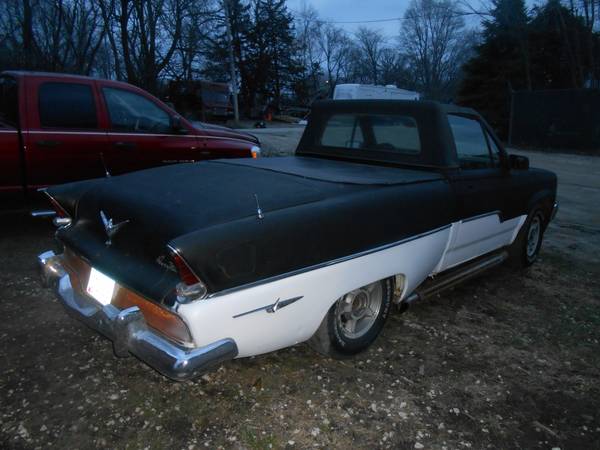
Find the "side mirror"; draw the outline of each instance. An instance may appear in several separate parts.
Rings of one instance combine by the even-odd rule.
[[[527,157],[519,155],[511,154],[509,156],[509,167],[510,169],[519,170],[525,170],[529,169],[529,160]]]
[[[171,119],[171,127],[174,132],[178,134],[187,134],[188,132],[187,128],[184,127],[181,121],[181,117],[177,116],[173,116]]]

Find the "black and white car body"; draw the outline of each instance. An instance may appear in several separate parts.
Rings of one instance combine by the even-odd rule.
[[[545,229],[556,210],[556,176],[550,172],[529,168],[527,158],[507,155],[487,123],[473,110],[429,102],[391,101],[327,101],[316,104],[295,156],[252,160],[222,160],[157,168],[121,176],[51,187],[46,193],[64,219],[56,235],[64,253],[47,252],[38,257],[46,280],[57,280],[57,292],[70,313],[113,340],[117,355],[134,354],[165,375],[178,380],[193,377],[226,360],[260,354],[307,341],[323,353],[336,356],[357,353],[372,343],[382,328],[393,301],[405,305],[509,259],[514,265],[525,266],[535,261]]]

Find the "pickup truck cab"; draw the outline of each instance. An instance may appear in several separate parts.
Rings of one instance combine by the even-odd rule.
[[[50,185],[105,176],[107,172],[114,175],[161,165],[218,158],[257,157],[260,152],[258,139],[248,134],[225,129],[219,130],[192,125],[159,100],[142,90],[126,83],[80,76],[48,73],[7,71],[0,74],[0,193],[28,192]]]
[[[536,261],[545,228],[556,212],[556,176],[551,172],[529,168],[527,158],[508,155],[486,122],[473,110],[426,101],[331,101],[316,103],[294,157],[222,160],[157,168],[122,176],[52,187],[46,192],[60,216],[56,238],[65,246],[62,254],[43,253],[38,258],[45,280],[57,280],[58,299],[78,318],[113,340],[117,355],[133,354],[174,380],[192,377],[227,359],[261,354],[305,341],[327,355],[344,357],[366,349],[380,332],[394,302],[403,309],[416,300],[423,299],[504,262],[520,268]]]

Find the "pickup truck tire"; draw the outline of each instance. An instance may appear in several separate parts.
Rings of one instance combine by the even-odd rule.
[[[543,208],[538,206],[531,211],[513,243],[509,248],[509,254],[508,265],[516,269],[519,269],[527,267],[533,264],[537,258],[541,247],[546,221]]]
[[[393,277],[375,282],[345,294],[332,305],[318,329],[308,342],[309,346],[320,353],[338,359],[347,358],[364,350],[370,346],[380,333],[388,316],[392,302],[394,289]]]

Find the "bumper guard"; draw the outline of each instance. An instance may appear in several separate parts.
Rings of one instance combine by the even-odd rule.
[[[72,287],[68,273],[62,265],[62,256],[48,250],[37,257],[44,286],[53,286],[58,298],[72,316],[108,338],[112,341],[115,355],[126,358],[131,353],[162,374],[174,380],[182,381],[199,376],[223,362],[235,358],[238,352],[236,342],[228,338],[217,341],[202,347],[186,348],[173,343],[148,327],[140,309],[136,306],[121,310],[110,304],[103,306],[88,296],[77,293]]]

